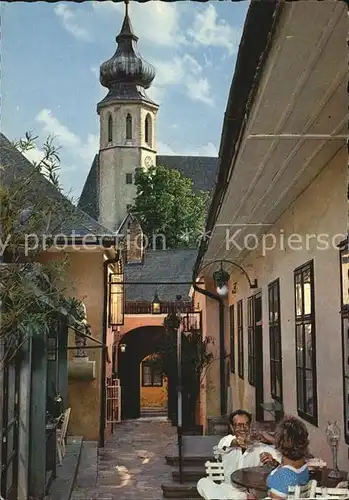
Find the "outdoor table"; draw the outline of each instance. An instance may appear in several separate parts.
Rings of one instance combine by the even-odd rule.
[[[267,492],[266,480],[272,469],[270,466],[260,466],[258,467],[250,467],[239,469],[232,473],[231,478],[232,483],[240,487],[250,490],[254,490],[262,492]],[[330,469],[326,468],[315,470],[310,471],[311,479],[316,479],[318,483],[318,486],[322,487],[335,488],[340,481],[346,480],[347,476],[347,472],[341,471],[342,479],[330,479],[327,477]]]
[[[261,466],[257,467],[250,467],[239,469],[233,472],[231,476],[231,482],[240,487],[243,487],[249,490],[254,490],[263,492],[267,492],[266,480],[272,469],[270,466]]]

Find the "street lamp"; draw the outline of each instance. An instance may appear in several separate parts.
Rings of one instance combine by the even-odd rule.
[[[250,288],[254,289],[258,288],[258,283],[256,279],[252,282],[245,270],[239,265],[234,262],[227,260],[220,260],[220,269],[213,273],[213,277],[218,295],[222,297],[226,297],[228,293],[228,282],[230,278],[229,274],[223,267],[223,263],[226,263],[238,268],[244,274],[248,281]],[[213,264],[218,261],[214,261],[205,265],[201,270],[202,271],[206,267]]]
[[[228,293],[228,288],[227,284],[229,280],[230,276],[228,272],[223,269],[223,265],[221,261],[221,266],[219,270],[218,270],[213,273],[213,277],[216,287],[217,292],[220,296],[225,297]]]
[[[161,314],[161,303],[158,294],[157,290],[151,305],[151,310],[152,314]]]

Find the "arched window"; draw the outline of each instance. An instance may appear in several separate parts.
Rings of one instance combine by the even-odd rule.
[[[113,120],[111,115],[109,113],[108,120],[108,142],[112,142],[113,138]]]
[[[126,117],[126,140],[132,140],[132,118],[130,114],[128,113]]]
[[[145,141],[151,148],[152,146],[152,122],[150,114],[148,113],[145,120]]]

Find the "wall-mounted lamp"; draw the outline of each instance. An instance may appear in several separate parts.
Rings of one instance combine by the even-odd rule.
[[[151,306],[151,310],[152,314],[161,314],[161,303],[158,294],[158,292],[156,292],[153,300]]]
[[[247,279],[251,289],[255,289],[258,288],[258,283],[256,278],[252,283],[249,277],[245,270],[239,265],[234,262],[227,260],[221,260],[220,263],[220,269],[213,273],[213,278],[215,282],[217,292],[220,296],[225,297],[228,293],[228,284],[230,277],[229,273],[223,269],[223,262],[227,263],[236,267],[241,270]],[[234,283],[233,293],[236,293],[236,283]],[[212,262],[203,267],[206,267],[215,262]]]
[[[125,353],[126,349],[126,344],[120,344],[120,351],[123,353]]]
[[[214,272],[213,274],[213,278],[215,282],[217,293],[221,296],[226,296],[228,293],[228,283],[230,276],[228,272],[223,269],[223,266],[221,262],[221,266],[219,270]]]

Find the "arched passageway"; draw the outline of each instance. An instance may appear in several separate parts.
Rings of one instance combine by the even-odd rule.
[[[140,364],[144,358],[159,351],[161,343],[161,339],[165,332],[163,326],[143,326],[131,330],[122,337],[120,343],[126,346],[124,352],[118,351],[118,375],[120,380],[121,390],[122,414],[122,419],[131,419],[140,417],[140,389],[141,385],[140,376]],[[171,378],[170,374],[164,373],[168,378],[168,413],[169,417],[173,417],[176,413],[176,396],[175,381]]]

